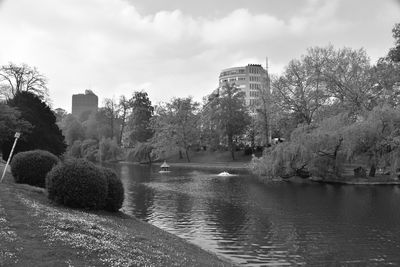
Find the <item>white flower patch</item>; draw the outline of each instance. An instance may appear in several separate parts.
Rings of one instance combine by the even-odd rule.
[[[16,254],[20,249],[13,246],[15,245],[13,245],[17,239],[17,235],[15,231],[13,231],[9,226],[8,228],[9,223],[7,219],[5,218],[6,214],[5,210],[1,206],[1,202],[0,204],[0,245],[1,243],[0,250],[0,266],[4,266],[13,263],[17,263],[18,259]],[[14,248],[11,250],[8,248],[10,247]]]
[[[101,262],[114,266],[131,266],[139,265],[152,266],[151,262],[139,248],[141,245],[133,247],[129,244],[123,229],[117,231],[110,227],[103,226],[102,223],[112,223],[112,220],[101,217],[97,215],[78,211],[69,210],[65,212],[59,210],[30,200],[18,194],[18,198],[26,205],[31,208],[32,215],[39,217],[41,223],[39,227],[42,229],[47,242],[52,243],[60,241],[68,245],[81,251],[82,255],[92,252],[97,253]]]

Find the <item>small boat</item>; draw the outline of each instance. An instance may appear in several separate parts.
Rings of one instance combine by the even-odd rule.
[[[168,173],[170,172],[169,167],[170,167],[166,162],[165,160],[164,162],[161,166],[161,171],[160,169],[159,173]]]
[[[219,172],[218,176],[231,176],[233,175],[225,171],[220,173]]]

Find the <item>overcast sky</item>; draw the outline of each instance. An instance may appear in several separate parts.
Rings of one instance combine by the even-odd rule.
[[[71,94],[83,93],[85,89],[92,89],[99,97],[101,105],[105,97],[118,99],[120,95],[131,96],[133,91],[146,90],[153,102],[167,101],[173,97],[192,96],[199,101],[217,87],[220,69],[252,63],[265,65],[265,58],[269,57],[270,73],[279,74],[290,59],[301,57],[308,47],[332,44],[337,48],[347,46],[354,48],[364,47],[373,62],[385,55],[393,43],[391,30],[396,22],[400,22],[400,1],[396,0],[195,0],[30,0],[0,0],[0,66],[9,62],[29,64],[38,68],[49,80],[50,97],[54,108],[61,107],[71,112]]]

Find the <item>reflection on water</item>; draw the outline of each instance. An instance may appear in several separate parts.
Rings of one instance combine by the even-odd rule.
[[[359,264],[363,265],[400,264],[400,188],[389,186],[343,186],[276,183],[265,185],[259,183],[246,173],[231,177],[218,177],[216,172],[179,169],[167,174],[159,174],[157,169],[152,169],[146,166],[120,164],[113,166],[121,176],[125,189],[124,211],[141,219],[243,265],[296,265]]]

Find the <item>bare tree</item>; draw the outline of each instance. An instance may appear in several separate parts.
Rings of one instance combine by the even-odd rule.
[[[18,65],[10,63],[5,65],[0,68],[0,95],[8,99],[14,97],[17,92],[27,91],[33,93],[43,99],[47,98],[48,95],[47,80],[37,69],[36,67],[31,67],[26,64]]]
[[[328,96],[322,79],[322,74],[326,56],[323,50],[314,49],[310,49],[307,56],[303,56],[301,60],[292,60],[286,68],[282,76],[274,80],[272,84],[274,97],[279,100],[278,103],[283,109],[293,112],[299,120],[299,122],[303,122],[309,124],[312,122],[315,114],[327,100]]]
[[[389,52],[388,57],[394,62],[400,63],[400,23],[397,23],[392,30],[393,36],[395,39],[395,47],[391,48]]]
[[[120,98],[118,106],[120,115],[121,125],[121,129],[119,134],[118,143],[120,145],[121,145],[124,132],[126,124],[127,124],[127,119],[130,114],[130,110],[132,109],[133,105],[133,99],[127,99],[123,94]]]
[[[334,98],[338,100],[340,104],[348,109],[365,109],[372,110],[375,99],[379,97],[381,91],[375,92],[371,89],[373,84],[371,74],[371,70],[370,61],[364,49],[355,50],[350,48],[344,48],[333,50],[333,48],[329,47],[332,51],[332,54],[327,58],[327,62],[324,71],[324,79],[326,83],[327,90]]]
[[[111,139],[113,139],[115,135],[114,130],[116,122],[116,121],[118,118],[118,104],[115,100],[115,99],[106,98],[104,101],[104,112],[106,117],[108,121],[111,132]]]

